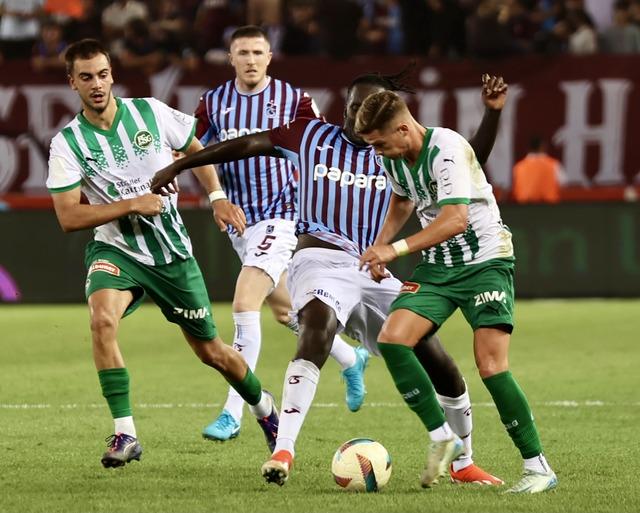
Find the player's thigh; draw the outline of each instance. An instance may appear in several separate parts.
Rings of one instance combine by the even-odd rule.
[[[459,287],[458,294],[461,299],[460,307],[463,314],[474,330],[487,327],[496,327],[510,334],[513,329],[514,297],[513,274],[513,263],[497,260],[484,266],[477,272],[467,278]]]
[[[420,323],[421,327],[416,333],[422,330],[424,326],[430,326],[429,330],[425,332],[422,336],[435,332],[452,314],[458,306],[453,298],[453,294],[445,287],[432,285],[423,281],[417,281],[422,277],[416,274],[421,272],[418,268],[412,277],[412,281],[404,281],[397,297],[390,306],[390,317],[397,311],[404,310],[412,313],[428,322],[428,324]],[[389,324],[385,322],[385,328],[389,329]],[[412,345],[418,342],[418,338]]]
[[[241,259],[243,266],[260,269],[271,278],[271,287],[275,287],[279,282],[282,275],[287,269],[297,242],[295,234],[295,221],[280,219],[271,219],[259,222],[248,228],[243,236],[245,243]]]
[[[243,266],[237,278],[233,302],[233,312],[259,311],[266,297],[273,288],[273,282],[271,277],[263,270],[259,268],[250,266]]]
[[[313,299],[317,299],[324,303],[334,311],[339,324],[338,332],[345,327],[353,309],[361,302],[361,290],[359,286],[358,269],[358,260],[345,252],[320,248],[306,248],[296,253],[289,268],[287,284],[291,299],[291,309],[294,315]]]
[[[144,289],[159,307],[168,321],[177,324],[185,331],[196,339],[203,341],[209,341],[217,337],[217,330],[213,318],[209,297],[202,274],[198,265],[193,257],[186,260],[178,260],[163,266],[149,266]]]
[[[355,307],[349,318],[345,331],[347,335],[364,345],[372,353],[378,355],[379,351],[377,343],[379,334],[388,316],[390,307],[397,296],[402,284],[395,277],[391,276],[378,283],[371,278],[368,272],[361,271],[358,276],[362,293],[360,304]]]
[[[141,303],[144,298],[143,277],[144,265],[115,248],[105,244],[92,241],[87,246],[85,254],[85,262],[87,269],[87,277],[85,283],[85,294],[89,306],[92,319],[102,314],[117,315],[117,319],[131,314]]]
[[[434,323],[428,319],[417,314],[412,311],[404,309],[397,309],[392,312],[386,320],[378,336],[379,343],[393,343],[413,347],[425,336],[432,331],[434,327]]]
[[[89,309],[92,330],[107,327],[117,327],[119,324],[119,320],[123,317],[125,312],[134,299],[133,293],[129,290],[122,290],[106,288],[101,288],[90,295],[87,301]]]

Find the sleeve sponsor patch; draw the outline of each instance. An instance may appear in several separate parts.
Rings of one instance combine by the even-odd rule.
[[[120,271],[119,267],[112,263],[107,260],[102,259],[98,259],[93,262],[90,267],[87,274],[90,275],[95,272],[100,271],[116,276],[120,276]]]
[[[420,288],[420,284],[414,282],[406,281],[405,281],[402,286],[399,293],[416,293],[418,292]]]

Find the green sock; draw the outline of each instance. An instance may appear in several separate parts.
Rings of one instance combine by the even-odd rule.
[[[127,417],[132,415],[129,393],[129,375],[126,368],[112,368],[97,371],[103,395],[107,401],[113,418]]]
[[[241,382],[232,382],[228,380],[228,382],[248,404],[254,406],[260,401],[262,392],[262,387],[260,382],[256,376],[253,373],[250,368],[247,368],[247,373]]]
[[[505,371],[484,379],[483,381],[497,407],[501,419],[514,443],[521,453],[523,458],[532,458],[542,453],[542,447],[537,429],[526,396],[512,375],[510,371]]]
[[[434,388],[428,375],[423,368],[411,348],[400,344],[378,343],[383,358],[398,390],[407,404],[418,416],[429,432],[442,426],[445,422],[445,417],[442,409],[437,400]]]

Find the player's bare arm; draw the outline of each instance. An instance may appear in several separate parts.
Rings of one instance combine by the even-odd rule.
[[[94,228],[129,214],[135,214],[155,216],[161,213],[164,204],[160,195],[150,193],[140,196],[103,205],[81,204],[81,189],[78,187],[69,191],[52,194],[53,203],[58,220],[64,232],[70,232],[85,229]]]
[[[228,225],[232,226],[240,235],[244,232],[246,225],[246,218],[243,210],[239,207],[228,200],[222,193],[218,199],[213,199],[211,203],[214,219],[216,223],[221,231],[226,231]],[[219,181],[215,168],[211,165],[197,167],[192,170],[194,174],[208,195],[216,191],[222,192],[222,187]],[[194,154],[203,149],[202,145],[198,139],[194,138],[184,153],[188,156]]]
[[[480,164],[483,165],[487,160],[495,142],[499,125],[499,120],[501,112],[505,104],[507,96],[508,85],[504,82],[503,77],[484,74],[482,77],[482,99],[485,106],[485,111],[481,123],[473,137],[468,140],[473,149]]]
[[[408,198],[392,193],[388,210],[382,227],[372,246],[388,245],[405,224],[415,207],[414,203]],[[386,272],[386,263],[380,263],[376,266],[369,269],[372,277],[376,282],[379,282],[390,275]]]
[[[374,245],[381,244],[387,244],[393,239],[406,223],[414,210],[415,206],[411,199],[392,193],[390,201],[389,208],[382,227],[374,242]]]
[[[360,266],[369,268],[374,279],[379,278],[381,266],[394,260],[400,256],[429,248],[462,233],[466,230],[468,221],[468,204],[452,204],[443,206],[439,214],[429,226],[405,239],[402,248],[397,243],[391,244],[375,244],[366,250],[360,259]]]
[[[186,169],[259,156],[266,156],[283,157],[270,140],[269,131],[264,131],[259,133],[249,135],[225,141],[208,147],[184,158],[176,161],[156,173],[151,183],[151,191],[163,195],[172,193],[170,185],[180,172]]]

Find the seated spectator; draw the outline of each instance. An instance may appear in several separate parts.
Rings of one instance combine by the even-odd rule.
[[[33,54],[31,59],[31,63],[34,70],[39,71],[44,71],[50,69],[62,69],[65,67],[63,54],[67,44],[63,39],[63,31],[61,25],[51,20],[43,24],[40,37],[33,47]]]
[[[125,68],[134,68],[139,69],[148,75],[150,75],[162,69],[167,63],[165,56],[159,45],[151,36],[148,23],[144,19],[136,18],[131,20],[125,25],[123,45],[122,51],[118,55],[121,65]]]
[[[34,45],[39,36],[40,30],[40,19],[44,0],[0,0],[0,57],[7,59],[29,59]]]
[[[135,0],[115,0],[109,6],[105,8],[102,14],[102,24],[103,34],[106,39],[113,42],[122,38],[126,24],[133,19],[139,19],[148,20],[148,10],[145,3]]]
[[[640,28],[631,22],[630,3],[626,0],[619,0],[614,4],[613,17],[613,25],[605,31],[602,37],[603,50],[610,53],[619,54],[627,54],[640,53]]]
[[[584,55],[593,54],[598,51],[598,41],[597,34],[588,16],[584,11],[579,10],[568,13],[568,21],[574,31],[569,35],[568,48],[569,53],[576,55]]]
[[[542,138],[536,136],[531,139],[529,153],[521,160],[515,164],[513,172],[513,184],[512,193],[514,201],[521,203],[556,203],[560,201],[560,187],[565,181],[565,174],[559,161],[547,154],[546,145]]]

